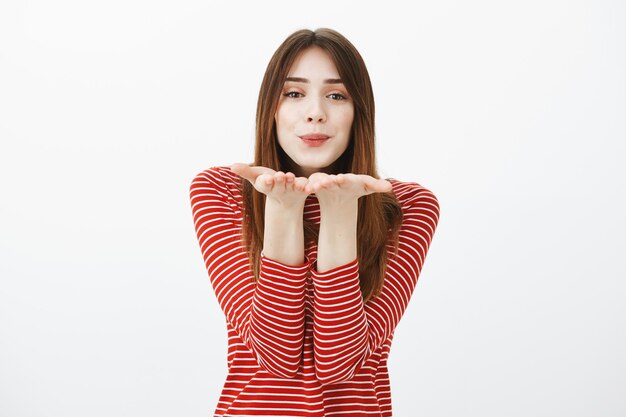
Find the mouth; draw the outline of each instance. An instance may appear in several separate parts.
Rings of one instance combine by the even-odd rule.
[[[305,135],[299,136],[304,143],[309,146],[315,147],[323,145],[330,137],[328,135],[320,134],[307,134],[309,135]]]

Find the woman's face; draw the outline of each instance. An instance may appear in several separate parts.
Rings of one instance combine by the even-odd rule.
[[[295,59],[282,90],[275,118],[279,145],[293,162],[291,169],[299,176],[308,176],[315,172],[332,172],[331,166],[343,153],[349,144],[351,128],[354,116],[354,107],[353,102],[340,78],[335,65],[329,54],[319,47],[314,46],[303,50]]]

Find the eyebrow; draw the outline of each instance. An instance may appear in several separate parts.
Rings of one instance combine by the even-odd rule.
[[[310,80],[305,78],[299,77],[287,77],[285,81],[299,82],[302,83],[310,83]],[[338,78],[334,79],[335,78],[330,78],[332,79],[327,79],[323,80],[324,84],[343,84],[343,83],[342,79]]]

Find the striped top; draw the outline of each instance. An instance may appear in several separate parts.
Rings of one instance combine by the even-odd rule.
[[[395,194],[402,207],[403,216],[397,256],[389,260],[383,288],[378,296],[363,304],[359,284],[358,259],[320,274],[315,270],[316,244],[312,242],[305,245],[304,265],[288,266],[261,255],[260,278],[255,282],[241,238],[242,216],[241,178],[226,167],[213,167],[197,174],[190,185],[190,197],[194,223],[201,251],[215,295],[225,316],[228,335],[228,373],[214,416],[392,416],[391,395],[387,361],[394,330],[405,310],[415,287],[439,219],[439,204],[434,194],[419,184],[390,179]],[[310,194],[305,203],[304,218],[319,224],[320,214],[317,198]],[[387,245],[390,254],[394,247]]]

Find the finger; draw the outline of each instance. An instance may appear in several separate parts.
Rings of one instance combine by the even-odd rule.
[[[315,172],[308,177],[309,181],[317,182],[318,181],[326,177],[328,174],[320,172]]]
[[[268,174],[262,174],[256,177],[255,186],[259,191],[264,192],[270,191],[273,187],[274,183],[274,178],[272,175]]]
[[[341,174],[336,175],[332,174],[333,175],[329,175],[320,182],[320,189],[329,190],[335,190],[339,189],[346,188],[346,184],[349,184],[349,180],[347,179],[345,175]]]
[[[365,188],[368,193],[383,192],[387,192],[391,191],[392,187],[388,181],[374,178],[370,176],[364,176],[364,182]]]
[[[274,182],[274,186],[272,190],[274,192],[280,192],[284,193],[286,189],[287,184],[286,183],[286,177],[284,172],[280,171],[277,171],[273,176]]]
[[[315,183],[314,186],[315,191],[318,192],[321,190],[327,190],[336,187],[335,179],[334,178],[329,176]]]
[[[380,181],[382,182],[383,186],[382,185],[383,191],[384,192],[391,192],[393,189],[392,183],[386,180],[382,179]]]
[[[308,179],[303,177],[299,177],[294,179],[293,186],[294,190],[301,192],[302,192],[306,191],[306,187],[308,183]]]
[[[274,180],[277,184],[281,184],[285,183],[285,174],[281,171],[279,171],[274,174]]]
[[[231,171],[240,176],[246,179],[252,183],[254,183],[256,176],[254,175],[253,174],[250,166],[246,164],[240,163],[235,163],[230,166]]]
[[[323,187],[323,185],[321,181],[319,181],[313,184],[313,192],[319,192]]]
[[[305,186],[305,192],[309,194],[314,193],[318,190],[319,184],[315,181],[311,181],[310,178],[307,182],[307,183]]]
[[[380,192],[389,192],[392,190],[392,186],[390,182],[386,180],[382,179],[377,179],[376,181],[377,191]]]
[[[335,182],[339,188],[348,189],[352,187],[361,185],[361,186],[365,187],[362,179],[357,175],[350,173],[344,174],[338,174],[336,177]]]
[[[262,174],[273,174],[275,171],[269,168],[261,166],[252,166],[248,164],[239,163],[231,164],[231,170],[240,176],[246,179],[254,185],[258,176]]]

